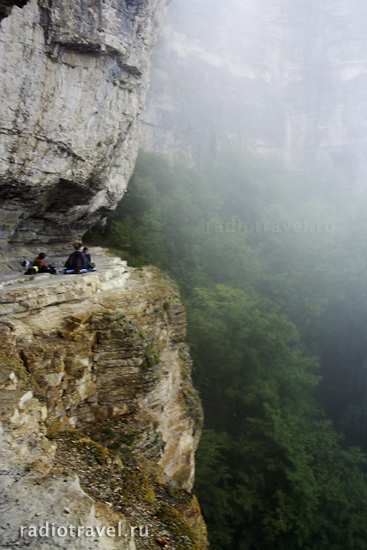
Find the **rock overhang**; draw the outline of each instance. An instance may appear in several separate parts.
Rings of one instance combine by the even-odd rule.
[[[9,242],[26,243],[65,241],[79,237],[97,222],[103,221],[122,197],[133,169],[138,148],[137,117],[144,105],[148,85],[150,55],[164,17],[165,5],[164,0],[143,0],[139,1],[113,0],[63,1],[31,0],[21,9],[14,6],[9,16],[2,20],[0,28],[0,63],[2,74],[0,89],[1,106],[0,151],[0,206],[2,233]]]

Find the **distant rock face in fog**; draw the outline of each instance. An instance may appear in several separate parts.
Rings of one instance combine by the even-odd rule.
[[[323,158],[343,172],[352,185],[363,184],[367,174],[367,162],[364,152],[367,141],[367,4],[361,0],[328,0],[324,2],[300,0],[229,0],[225,3],[214,0],[173,0],[169,5],[167,18],[162,35],[155,50],[147,108],[141,117],[142,142],[146,149],[169,154],[184,153],[197,161],[232,140],[247,139],[261,152],[281,154],[292,166],[300,168]]]
[[[165,13],[165,0],[28,0],[0,0],[0,202],[1,238],[20,243],[61,241],[79,236],[116,206],[122,196],[134,166],[138,145],[137,116],[143,107],[147,91],[150,55]]]

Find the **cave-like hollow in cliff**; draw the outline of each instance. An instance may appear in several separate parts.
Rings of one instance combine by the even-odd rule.
[[[22,8],[28,3],[28,0],[0,0],[0,21],[10,15],[12,7],[15,6]]]

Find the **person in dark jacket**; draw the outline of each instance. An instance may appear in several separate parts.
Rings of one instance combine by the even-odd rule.
[[[88,271],[87,264],[87,260],[85,255],[82,250],[83,246],[82,242],[75,242],[74,247],[75,251],[71,254],[65,264],[67,274],[76,273],[84,273]]]
[[[83,252],[86,258],[87,262],[87,267],[88,271],[96,271],[96,269],[94,267],[94,266],[91,261],[91,256],[87,247],[84,247],[83,250]]]

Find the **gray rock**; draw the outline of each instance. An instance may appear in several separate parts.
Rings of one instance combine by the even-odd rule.
[[[0,198],[1,238],[20,243],[60,241],[80,236],[93,224],[106,217],[123,195],[133,168],[138,146],[137,116],[144,105],[148,83],[149,60],[165,11],[165,0],[106,0],[53,0],[31,0],[22,9],[13,5],[10,15],[2,20],[0,25]]]

